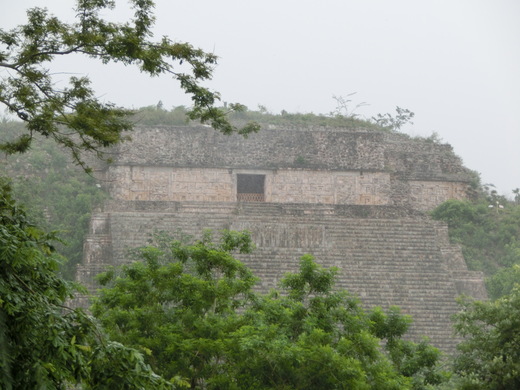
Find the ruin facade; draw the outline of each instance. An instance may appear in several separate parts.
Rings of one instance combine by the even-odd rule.
[[[285,272],[297,271],[300,256],[310,252],[321,265],[339,267],[338,286],[358,295],[366,307],[398,305],[415,319],[410,333],[412,338],[430,337],[432,343],[447,351],[452,350],[456,342],[451,331],[450,316],[457,311],[456,296],[464,294],[485,298],[482,274],[468,271],[460,250],[449,242],[446,225],[430,219],[427,212],[447,199],[466,199],[472,176],[449,146],[397,134],[367,129],[289,128],[267,128],[246,138],[237,135],[225,136],[205,127],[154,127],[137,129],[132,135],[133,140],[112,150],[113,163],[99,168],[96,173],[112,197],[102,209],[93,214],[89,234],[85,243],[84,260],[77,270],[77,279],[95,290],[94,276],[108,265],[118,265],[127,261],[127,249],[145,244],[152,231],[182,232],[198,237],[204,229],[249,230],[257,247],[253,254],[239,256],[261,280],[258,288],[264,292],[275,286]]]

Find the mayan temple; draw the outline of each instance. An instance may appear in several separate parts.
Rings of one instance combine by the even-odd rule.
[[[253,254],[236,256],[247,264],[261,280],[258,288],[264,291],[275,286],[286,271],[297,271],[300,257],[307,252],[314,255],[317,262],[326,267],[334,266],[340,268],[338,286],[358,296],[366,307],[397,305],[414,319],[410,337],[417,340],[426,335],[435,346],[449,352],[455,345],[450,318],[458,309],[455,299],[460,293],[484,299],[486,295],[481,273],[468,271],[460,249],[449,242],[446,224],[430,219],[427,212],[448,199],[463,199],[467,197],[471,175],[449,145],[409,138],[405,135],[366,129],[298,128],[267,128],[246,138],[236,135],[227,137],[207,127],[161,127],[136,128],[132,135],[133,141],[121,145],[112,151],[113,163],[97,168],[96,175],[112,196],[102,209],[93,213],[89,234],[85,243],[84,260],[77,270],[77,279],[95,291],[93,277],[108,265],[117,265],[127,261],[126,250],[143,245],[154,231],[182,232],[198,237],[204,229],[250,230],[257,249]]]

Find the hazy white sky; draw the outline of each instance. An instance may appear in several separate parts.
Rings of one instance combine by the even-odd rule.
[[[407,134],[428,136],[433,132],[452,145],[467,167],[481,173],[483,183],[494,183],[501,194],[509,194],[520,185],[520,1],[516,0],[256,0],[156,0],[157,38],[166,35],[177,41],[187,41],[221,57],[210,86],[221,92],[223,101],[243,103],[255,110],[260,103],[272,111],[328,113],[337,106],[332,95],[345,96],[354,92],[352,107],[361,102],[370,104],[356,111],[361,116],[370,117],[378,113],[393,113],[397,105],[416,113],[415,124],[404,129]],[[55,70],[90,74],[100,96],[109,101],[129,107],[154,106],[160,99],[166,108],[182,104],[189,105],[189,100],[169,78],[149,79],[135,71],[117,66],[106,67],[83,60],[66,59],[56,64]],[[72,16],[73,0],[1,0],[0,27],[9,28],[24,21],[26,9],[33,6],[46,7],[61,18]],[[105,16],[122,19],[131,15],[124,1],[118,1],[118,10]]]

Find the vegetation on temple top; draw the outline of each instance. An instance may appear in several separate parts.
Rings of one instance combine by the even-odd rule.
[[[259,105],[257,110],[251,110],[244,106],[241,111],[230,111],[227,118],[238,127],[250,122],[254,122],[264,126],[272,125],[276,126],[305,127],[362,128],[383,131],[399,131],[406,123],[411,123],[414,113],[409,110],[397,107],[395,115],[389,113],[368,119],[364,119],[357,115],[354,110],[350,110],[345,99],[336,97],[338,107],[333,111],[327,114],[301,113],[290,113],[284,110],[278,114],[270,112],[265,106]],[[189,121],[188,108],[180,105],[169,110],[165,109],[161,101],[155,106],[146,106],[135,111],[134,121],[140,125],[150,126],[165,125],[163,126],[198,124]],[[227,109],[222,107],[223,111]]]

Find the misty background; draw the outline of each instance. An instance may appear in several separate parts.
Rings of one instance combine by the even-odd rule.
[[[289,112],[328,114],[337,107],[333,96],[349,97],[351,110],[362,104],[355,112],[362,118],[369,118],[379,113],[395,113],[396,106],[408,109],[415,113],[414,123],[401,130],[410,135],[430,136],[435,131],[443,141],[452,145],[467,167],[481,173],[482,183],[493,183],[500,194],[511,196],[511,190],[520,187],[520,25],[520,2],[516,0],[438,0],[432,1],[404,0],[320,0],[241,0],[156,0],[156,40],[167,34],[173,41],[188,42],[220,57],[213,79],[208,85],[221,93],[223,102],[241,102],[254,111],[262,104],[272,113]],[[176,82],[166,76],[152,79],[120,64],[106,66],[79,56],[56,60],[52,68],[57,82],[66,81],[70,75],[89,74],[100,97],[118,105],[135,108],[163,103],[164,108],[190,104],[189,98],[180,91]],[[25,10],[35,6],[44,7],[60,18],[72,20],[75,0],[1,0],[0,28],[9,29],[25,22]],[[114,21],[124,21],[133,16],[125,1],[117,1],[117,9],[102,15]]]

